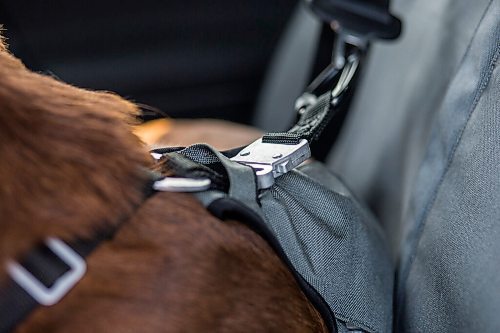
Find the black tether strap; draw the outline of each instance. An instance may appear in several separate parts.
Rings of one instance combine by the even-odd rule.
[[[9,276],[2,285],[0,289],[0,333],[6,333],[10,332],[20,323],[36,308],[40,305],[24,288],[19,285]],[[19,263],[35,277],[39,281],[48,288],[52,287],[56,281],[69,271],[69,266],[45,245],[40,245],[29,252]],[[97,233],[94,238],[90,240],[81,240],[66,244],[82,258],[89,256],[101,243],[112,238],[123,223],[119,223],[115,229]],[[156,192],[152,189],[152,183],[160,178],[156,173],[148,172],[150,175],[150,181],[148,181],[143,191],[144,197],[144,201]]]
[[[301,139],[305,139],[309,142],[312,142],[316,140],[325,126],[334,115],[334,111],[331,102],[331,91],[321,95],[315,104],[307,108],[301,113],[297,122],[288,132],[268,133],[263,136],[262,142],[266,143],[287,144],[294,145],[299,143]]]
[[[297,122],[291,129],[286,132],[274,133],[268,133],[263,136],[262,143],[268,143],[294,145],[298,144],[302,139],[306,139],[311,146],[320,139],[322,132],[339,109],[344,101],[355,76],[362,53],[360,49],[353,47],[350,51],[350,55],[346,56],[345,65],[341,68],[334,68],[322,73],[318,79],[323,80],[331,86],[330,90],[316,98],[314,91],[306,93],[301,97],[305,100],[310,99],[304,106],[300,108]],[[312,82],[320,87],[323,85],[320,83]]]

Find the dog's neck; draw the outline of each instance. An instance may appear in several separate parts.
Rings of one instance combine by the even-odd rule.
[[[22,63],[4,50],[0,41],[0,264],[9,258],[17,257],[48,236],[59,237],[65,240],[90,237],[99,229],[112,227],[131,213],[133,209],[142,199],[142,189],[146,179],[142,169],[149,163],[147,152],[138,139],[131,133],[129,120],[136,109],[134,105],[112,94],[92,92],[76,88],[27,70]]]

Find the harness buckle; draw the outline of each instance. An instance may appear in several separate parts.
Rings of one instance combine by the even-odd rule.
[[[60,276],[51,287],[47,287],[21,265],[17,262],[9,261],[7,264],[7,271],[12,279],[40,304],[47,306],[53,305],[60,301],[81,279],[84,275],[86,271],[86,263],[77,253],[61,240],[54,238],[48,238],[45,245],[66,264],[70,267],[69,271]]]
[[[197,178],[184,178],[170,177],[166,177],[162,179],[157,181],[153,185],[153,189],[157,191],[176,192],[198,192],[205,191],[209,189],[211,184],[211,180],[207,178],[195,179]]]
[[[299,143],[294,145],[270,143],[262,143],[262,137],[245,148],[237,155],[230,160],[247,165],[253,168],[257,177],[257,184],[259,189],[266,189],[270,187],[274,184],[274,179],[294,169],[311,156],[310,148],[307,140],[301,139]]]

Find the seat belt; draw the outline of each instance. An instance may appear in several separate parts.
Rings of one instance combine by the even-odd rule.
[[[285,132],[272,132],[265,135],[244,149],[231,160],[250,166],[255,169],[259,187],[263,189],[271,187],[274,183],[274,179],[298,166],[311,156],[311,149],[327,138],[328,134],[321,136],[333,117],[349,100],[349,95],[354,82],[360,62],[367,50],[370,40],[374,38],[385,39],[394,39],[398,37],[401,31],[401,21],[389,12],[389,0],[309,0],[305,1],[318,16],[328,22],[336,34],[331,63],[306,89],[304,93],[296,100],[295,107],[298,120],[292,128]]]
[[[389,40],[397,38],[400,34],[402,25],[400,20],[389,12],[389,0],[307,0],[309,7],[323,20],[330,23],[334,29],[338,30],[340,28],[349,34],[358,38],[369,39],[385,39]]]
[[[265,131],[284,131],[289,125],[294,123],[293,102],[303,89],[313,66],[317,67],[320,59],[325,57],[317,52],[324,51],[320,44],[320,38],[333,36],[324,32],[333,29],[336,35],[332,58],[332,64],[315,80],[306,89],[307,93],[315,92],[317,96],[325,92],[332,84],[331,79],[336,75],[335,68],[342,67],[344,59],[344,41],[359,46],[366,52],[368,48],[368,41],[375,38],[384,39],[393,39],[399,36],[401,29],[401,21],[389,13],[389,0],[312,0],[306,1],[307,7],[302,3],[299,4],[282,40],[263,85],[262,92],[259,98],[254,124]],[[313,150],[314,157],[321,161],[325,160],[340,130],[349,108],[351,96],[347,95],[343,104],[335,111],[335,121],[326,125],[329,135],[322,138],[320,143],[316,144]],[[326,22],[324,23],[312,16],[309,9]],[[325,76],[329,70],[332,77],[328,80]],[[353,79],[351,85],[356,84]]]

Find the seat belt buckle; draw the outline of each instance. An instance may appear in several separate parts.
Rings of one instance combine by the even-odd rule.
[[[252,167],[257,175],[257,185],[259,189],[266,189],[271,187],[274,183],[274,179],[292,170],[308,159],[311,155],[309,144],[306,139],[301,139],[299,143],[292,145],[286,144],[266,143],[262,142],[262,137],[242,150],[230,160]]]

